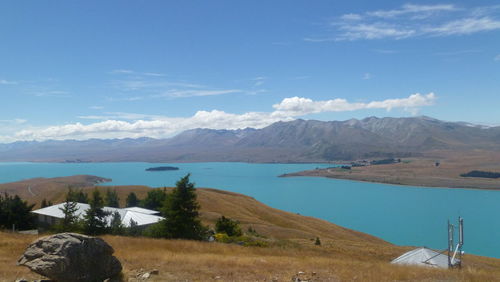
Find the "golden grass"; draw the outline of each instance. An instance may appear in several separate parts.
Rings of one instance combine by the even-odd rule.
[[[151,281],[208,281],[217,279],[219,281],[273,281],[288,281],[301,270],[309,277],[313,277],[321,281],[500,281],[500,263],[496,259],[494,268],[476,261],[474,266],[466,264],[462,270],[444,270],[415,267],[394,266],[381,259],[358,260],[332,250],[325,246],[269,247],[271,248],[244,247],[236,245],[178,240],[170,240],[143,238],[133,238],[113,236],[102,237],[116,249],[115,254],[122,263],[124,269],[125,281],[136,276],[141,269],[148,270],[159,269],[159,276],[152,276]],[[17,278],[39,279],[40,277],[31,273],[26,267],[15,266],[15,262],[28,244],[33,240],[36,236],[0,233],[2,244],[0,250],[0,281],[13,281]],[[466,256],[465,261],[470,259]]]

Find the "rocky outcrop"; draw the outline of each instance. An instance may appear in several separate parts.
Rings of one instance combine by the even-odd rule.
[[[112,255],[114,251],[112,247],[103,240],[99,238],[73,233],[62,233],[41,238],[33,242],[26,250],[18,261],[18,265],[26,266],[35,272],[56,281],[102,281],[106,279],[116,277],[121,273],[122,267],[118,259]]]

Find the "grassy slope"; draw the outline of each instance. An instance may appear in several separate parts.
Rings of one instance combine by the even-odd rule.
[[[218,276],[227,281],[251,281],[277,278],[281,281],[290,281],[291,277],[299,271],[304,271],[310,276],[313,271],[321,281],[352,280],[369,281],[414,280],[440,280],[493,281],[500,276],[500,260],[469,255],[465,257],[465,268],[461,271],[453,271],[394,266],[387,262],[411,248],[395,246],[372,236],[344,228],[322,220],[286,212],[269,207],[248,196],[214,189],[197,189],[202,218],[205,224],[213,224],[214,220],[222,214],[240,220],[245,227],[251,225],[260,233],[276,240],[278,244],[268,248],[245,247],[215,243],[194,242],[178,240],[162,240],[108,236],[103,237],[116,249],[116,254],[123,264],[125,276],[132,277],[141,268],[148,270],[155,268],[161,271],[156,281],[188,279],[202,281],[210,280]],[[15,262],[25,248],[37,236],[0,233],[0,281],[12,281],[16,278],[38,278],[25,268],[15,266]],[[135,191],[142,199],[150,188],[143,186],[121,186],[116,188],[122,201],[130,191]],[[46,185],[54,196],[44,195],[55,202],[63,199],[64,189],[56,193],[50,184],[39,185],[39,192],[43,192]],[[314,246],[311,239],[318,236],[322,239],[322,247]],[[0,186],[0,191],[11,185]],[[104,191],[108,187],[98,187]],[[59,183],[65,179],[58,179]]]

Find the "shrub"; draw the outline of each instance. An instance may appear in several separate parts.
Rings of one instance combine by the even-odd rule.
[[[215,227],[215,231],[218,233],[225,233],[229,236],[241,236],[242,232],[238,221],[227,218],[225,216],[221,216],[217,221]]]

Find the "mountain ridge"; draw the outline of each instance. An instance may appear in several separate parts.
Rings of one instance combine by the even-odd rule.
[[[280,121],[260,129],[248,128],[235,130],[198,128],[184,131],[169,139],[140,138],[71,140],[21,141],[0,145],[0,161],[47,161],[51,162],[72,161],[104,162],[113,161],[187,162],[208,161],[280,162],[325,162],[366,158],[413,157],[425,155],[434,150],[500,150],[500,127],[492,127],[472,126],[468,123],[460,122],[448,122],[425,116],[402,118],[385,117],[381,118],[371,116],[363,119],[353,119],[342,121],[323,121],[298,119],[286,122]]]

